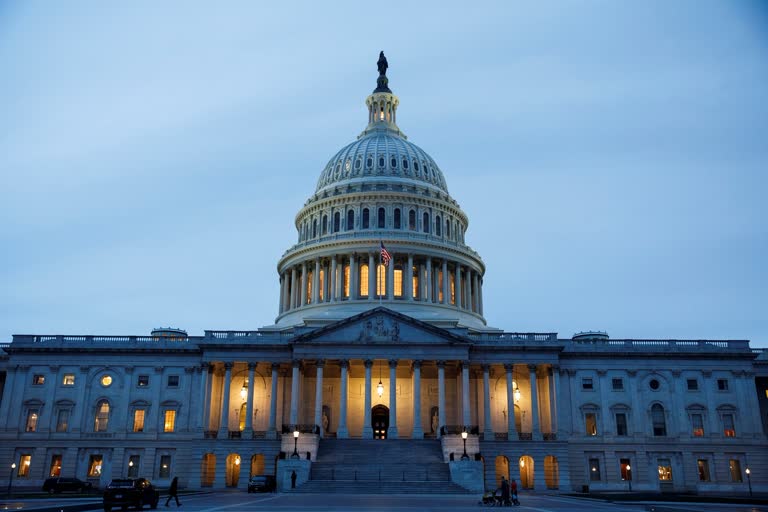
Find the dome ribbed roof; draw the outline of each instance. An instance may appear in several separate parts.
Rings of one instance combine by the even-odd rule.
[[[329,160],[318,181],[316,191],[331,186],[337,186],[360,178],[381,177],[396,178],[413,181],[415,185],[430,185],[448,193],[447,186],[442,172],[432,158],[421,148],[399,136],[383,130],[375,130],[342,148]]]

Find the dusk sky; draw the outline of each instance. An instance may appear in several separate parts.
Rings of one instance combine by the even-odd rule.
[[[10,342],[12,334],[148,334],[153,327],[174,326],[200,336],[204,329],[253,329],[272,324],[278,312],[277,260],[297,239],[293,218],[310,195],[327,160],[362,131],[368,119],[364,101],[375,87],[378,52],[386,51],[391,89],[399,96],[398,124],[411,140],[428,152],[442,169],[450,192],[470,218],[466,241],[485,259],[484,312],[489,325],[509,331],[558,332],[562,338],[583,330],[605,330],[614,338],[751,339],[754,346],[768,346],[768,13],[765,1],[718,1],[402,2],[78,2],[8,1],[0,3],[0,342]]]

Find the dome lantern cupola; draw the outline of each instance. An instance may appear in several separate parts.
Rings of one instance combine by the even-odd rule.
[[[392,93],[388,86],[388,79],[385,74],[388,67],[387,59],[381,51],[378,63],[379,75],[377,82],[377,86],[373,93],[367,97],[366,102],[368,109],[368,124],[366,128],[358,137],[358,139],[362,138],[374,132],[383,132],[398,136],[407,139],[404,133],[400,130],[396,124],[396,113],[399,102],[398,97]]]

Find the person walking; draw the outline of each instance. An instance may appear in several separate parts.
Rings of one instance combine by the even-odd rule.
[[[169,488],[169,495],[166,502],[165,506],[169,508],[169,503],[173,497],[176,503],[177,507],[181,507],[177,493],[178,493],[178,477],[174,477]]]
[[[518,494],[516,481],[515,480],[511,480],[510,491],[512,502],[515,505],[520,505],[520,503],[518,499]]]
[[[510,487],[508,482],[504,476],[502,476],[501,481],[501,496],[503,505],[508,506],[510,502]]]
[[[291,489],[296,488],[296,485],[297,475],[295,471],[296,470],[293,470],[291,476]]]

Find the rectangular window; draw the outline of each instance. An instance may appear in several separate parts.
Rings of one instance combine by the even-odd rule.
[[[438,301],[442,304],[444,300],[443,293],[443,273],[441,269],[439,272],[438,270],[438,281],[440,285],[438,289]],[[768,389],[766,392],[768,396]]]
[[[57,414],[56,432],[68,432],[68,422],[70,413],[70,409],[60,409]]]
[[[733,414],[723,414],[722,419],[723,419],[724,435],[726,437],[735,437],[735,425],[734,418]]]
[[[308,271],[307,276],[306,289],[305,304],[311,304],[312,300],[313,278],[313,271]]]
[[[171,470],[171,455],[162,455],[160,458],[160,466],[158,476],[160,478],[169,478]]]
[[[691,415],[692,429],[692,434],[696,437],[700,437],[704,436],[703,417],[704,415],[697,413]]]
[[[708,460],[704,459],[698,459],[697,464],[698,480],[704,482],[710,482],[710,474]]]
[[[325,279],[325,273],[324,269],[320,269],[318,282],[319,280],[318,289],[318,299],[321,303],[324,299]]]
[[[103,458],[101,454],[96,454],[89,457],[88,471],[87,476],[90,477],[100,477],[102,469]]]
[[[616,413],[616,432],[618,436],[627,436],[627,420],[626,413]]]
[[[582,389],[585,390],[593,390],[594,388],[593,379],[591,378],[583,378],[582,381]]]
[[[455,273],[450,273],[450,279],[449,277],[450,283],[450,303],[454,305],[456,304],[455,283]]]
[[[41,374],[35,374],[33,377],[33,385],[43,385],[45,382],[45,376]]]
[[[586,413],[585,418],[586,430],[586,434],[592,436],[597,436],[597,432],[596,413]]]
[[[144,428],[145,410],[143,409],[137,409],[134,411],[133,432],[143,432]]]
[[[360,287],[360,297],[368,297],[369,293],[369,270],[367,264],[360,265],[359,275],[360,273]]]
[[[412,271],[412,295],[414,299],[418,299],[420,290],[419,289],[419,275],[417,266],[413,266]]]
[[[728,380],[726,379],[717,379],[717,389],[720,391],[727,391],[728,389]]]
[[[39,417],[39,413],[38,409],[29,409],[27,413],[26,423],[25,430],[27,432],[37,432],[37,425]]]
[[[140,455],[132,455],[129,456],[127,477],[132,478],[137,478],[139,473],[140,459]]]
[[[166,410],[164,416],[164,432],[174,432],[175,427],[175,423],[176,411],[174,410]]]
[[[402,268],[394,268],[394,296],[398,298],[403,298],[403,273]]]
[[[740,465],[740,461],[736,459],[729,459],[729,466],[730,478],[732,482],[741,483],[742,481],[742,474]]]
[[[632,476],[630,463],[630,459],[626,458],[620,458],[620,476],[623,481],[632,480]]]
[[[590,481],[601,481],[600,463],[599,459],[595,458],[591,458],[589,461],[589,465]]]
[[[167,381],[167,386],[173,388],[178,387],[179,385],[179,376],[177,375],[169,375]]]
[[[62,454],[55,454],[51,456],[51,461],[50,463],[48,477],[59,477],[61,472],[62,458]]]
[[[149,375],[140,375],[139,374],[137,383],[138,387],[145,387],[149,386]]]
[[[624,386],[623,379],[619,378],[613,378],[612,381],[612,389],[615,391],[620,391],[624,389]]]
[[[687,387],[688,391],[694,391],[698,390],[698,381],[695,379],[687,379]]]
[[[64,374],[62,381],[62,385],[65,386],[74,386],[75,384],[75,375],[73,374]]]
[[[658,459],[658,477],[660,481],[672,481],[672,469],[670,459]]]
[[[376,268],[377,268],[377,276],[376,274],[377,282],[377,287],[376,285],[377,292],[377,296],[385,296],[387,292],[386,291],[386,267],[382,264],[378,264]]]
[[[343,267],[343,296],[348,299],[350,295],[350,268],[348,264]]]
[[[19,477],[29,477],[30,472],[31,460],[31,454],[22,454],[20,457],[17,475]]]

